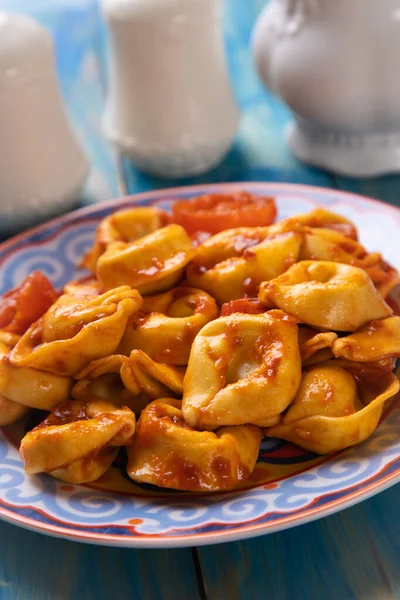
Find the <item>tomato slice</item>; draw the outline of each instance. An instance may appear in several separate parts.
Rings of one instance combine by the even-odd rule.
[[[19,286],[5,293],[0,299],[0,329],[10,332],[22,335],[29,327],[33,323],[41,317],[55,301],[58,295],[49,280],[39,271],[35,271],[28,276]]]
[[[276,209],[275,200],[271,197],[262,196],[245,192],[236,192],[229,194],[215,194],[199,196],[189,200],[177,201],[172,206],[173,221],[185,228],[189,236],[203,232],[214,234],[227,229],[242,227],[267,226],[274,222],[276,215]]]
[[[228,302],[223,304],[221,308],[221,316],[226,316],[230,315],[234,313],[257,314],[263,313],[267,310],[265,306],[259,302],[257,298],[243,298]]]

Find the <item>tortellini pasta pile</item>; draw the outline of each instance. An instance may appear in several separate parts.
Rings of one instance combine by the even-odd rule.
[[[105,474],[122,448],[126,448],[128,476],[135,482],[194,492],[229,490],[246,480],[255,468],[263,436],[278,437],[317,454],[333,453],[366,440],[377,427],[386,401],[397,393],[400,384],[393,372],[400,349],[400,319],[385,300],[400,280],[398,273],[377,253],[368,253],[358,240],[355,226],[343,217],[321,209],[273,224],[229,229],[196,237],[161,209],[149,207],[124,209],[107,217],[99,224],[92,249],[85,256],[82,264],[92,272],[89,277],[68,283],[59,294],[41,274],[11,291],[0,302],[0,425],[8,425],[34,411],[47,411],[45,418],[22,438],[20,450],[27,474],[47,473],[70,484],[94,481]]]

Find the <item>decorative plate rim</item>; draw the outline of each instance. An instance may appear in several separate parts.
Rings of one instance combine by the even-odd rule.
[[[6,522],[34,532],[41,533],[52,537],[89,544],[118,547],[127,547],[141,549],[162,549],[212,545],[243,540],[274,533],[288,529],[330,516],[345,509],[371,498],[395,485],[400,482],[400,472],[389,475],[382,485],[381,480],[367,490],[360,490],[351,496],[334,502],[327,509],[325,505],[317,509],[308,511],[302,516],[283,517],[272,525],[266,524],[258,525],[249,525],[225,532],[192,534],[172,537],[158,535],[154,537],[148,536],[127,537],[114,534],[100,534],[91,532],[86,534],[80,531],[69,531],[61,527],[54,525],[37,522],[29,517],[15,518],[14,514],[6,508],[0,505],[0,518]],[[399,462],[396,458],[394,462]]]
[[[12,512],[9,507],[16,508],[21,505],[8,503],[0,497],[0,517],[8,522],[34,531],[61,538],[83,542],[124,547],[153,548],[183,547],[227,542],[271,533],[315,520],[332,514],[375,495],[400,481],[400,453],[369,477],[358,481],[352,485],[342,487],[336,494],[347,492],[343,497],[331,498],[325,503],[312,507],[318,498],[335,494],[327,492],[316,496],[316,500],[288,515],[279,516],[271,522],[256,523],[268,513],[250,521],[235,521],[231,529],[223,529],[224,523],[219,523],[221,531],[201,531],[197,533],[184,533],[180,535],[137,533],[130,536],[90,531],[95,525],[87,525],[88,532],[72,527],[65,521],[69,528],[59,526],[53,523],[45,523],[25,515]],[[101,202],[76,210],[29,229],[0,244],[0,266],[7,257],[9,251],[20,247],[20,243],[39,234],[55,228],[98,219],[97,212],[112,208],[119,209],[125,206],[152,200],[205,193],[243,189],[268,192],[269,188],[283,195],[299,192],[328,197],[347,200],[350,205],[352,199],[376,205],[378,212],[388,213],[395,218],[396,224],[400,224],[400,209],[376,199],[350,192],[322,187],[278,182],[236,182],[234,183],[219,183],[158,189]],[[52,516],[34,506],[24,505],[24,509],[30,509],[45,515],[51,520]],[[392,410],[400,410],[399,399]],[[50,237],[57,237],[58,229]]]

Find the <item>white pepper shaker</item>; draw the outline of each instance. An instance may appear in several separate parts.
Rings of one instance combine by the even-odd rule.
[[[59,92],[55,69],[53,46],[50,34],[32,18],[23,15],[0,12],[0,235],[4,235],[69,209],[76,203],[78,193],[87,173],[88,165],[69,125]]]
[[[234,139],[239,119],[239,112],[230,84],[225,59],[221,21],[221,0],[102,0],[103,11],[110,30],[110,89],[104,120],[106,136],[113,141],[121,152],[129,156],[139,169],[161,177],[183,177],[202,173],[216,165],[228,151]]]

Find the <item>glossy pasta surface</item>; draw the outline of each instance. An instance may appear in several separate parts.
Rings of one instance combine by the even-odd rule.
[[[333,453],[366,440],[380,423],[385,403],[399,391],[399,382],[393,372],[400,350],[400,320],[386,300],[400,281],[399,275],[378,252],[370,252],[360,244],[355,223],[322,208],[272,224],[276,211],[272,200],[245,193],[226,197],[203,197],[185,207],[180,201],[172,215],[155,208],[130,208],[110,214],[99,224],[91,248],[81,260],[91,274],[56,291],[42,273],[33,273],[17,288],[6,293],[0,301],[0,425],[8,425],[20,419],[37,424],[27,429],[19,450],[28,474],[44,473],[69,483],[89,483],[105,475],[118,456],[126,456],[126,476],[136,483],[199,493],[232,490],[248,479],[255,468],[263,436],[281,438],[315,454]]]

